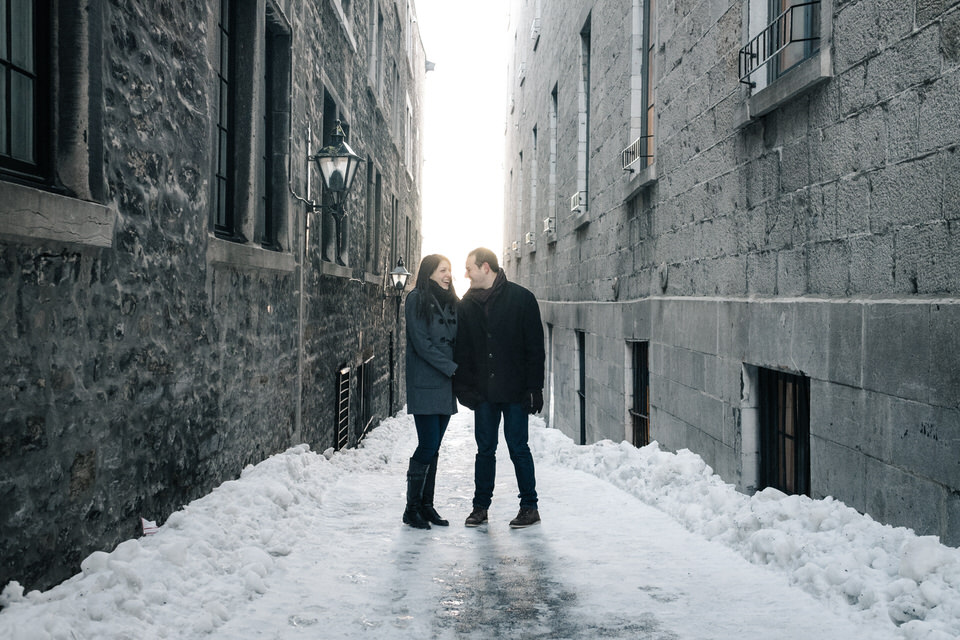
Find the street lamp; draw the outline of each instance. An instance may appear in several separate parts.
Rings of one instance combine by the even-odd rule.
[[[342,198],[345,192],[350,190],[358,167],[362,160],[344,140],[345,136],[339,118],[335,123],[332,135],[333,144],[323,148],[317,154],[308,156],[309,161],[315,162],[323,178],[325,187],[334,195],[335,201],[333,207],[342,211]],[[314,209],[322,206],[314,204]]]
[[[395,362],[397,355],[395,345],[399,345],[400,315],[400,310],[402,295],[407,283],[408,279],[412,274],[405,268],[402,257],[397,260],[397,265],[389,274],[391,283],[396,294],[395,299],[396,304],[394,332],[391,333],[389,349],[390,349],[390,377],[391,378],[389,403],[391,416],[394,412],[394,384],[396,367]]]
[[[325,208],[329,210],[334,219],[336,234],[335,259],[341,266],[346,264],[342,254],[346,250],[344,236],[344,216],[343,202],[345,193],[351,188],[358,167],[362,160],[344,140],[345,135],[340,122],[337,118],[332,135],[333,143],[323,148],[316,154],[310,154],[308,139],[308,162],[315,162],[324,182],[325,189],[333,195],[333,202],[328,205],[313,202],[309,204],[310,211],[321,211]],[[310,189],[309,172],[308,168],[308,194]],[[324,245],[324,255],[326,259],[326,245]]]
[[[390,273],[391,282],[396,290],[400,293],[405,289],[407,281],[411,273],[407,271],[404,265],[402,257],[398,259],[397,265]]]

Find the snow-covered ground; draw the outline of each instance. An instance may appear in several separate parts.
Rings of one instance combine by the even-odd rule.
[[[82,573],[48,591],[27,593],[14,581],[0,593],[0,639],[299,638],[501,638],[798,639],[960,639],[960,551],[904,529],[881,525],[834,500],[812,500],[768,490],[749,498],[723,482],[695,454],[605,442],[581,447],[534,417],[530,441],[536,461],[542,525],[513,531],[506,524],[517,513],[516,486],[504,444],[498,457],[498,482],[488,525],[473,530],[462,527],[472,497],[472,411],[455,415],[441,450],[436,505],[452,526],[421,531],[401,525],[406,465],[416,440],[412,417],[403,415],[384,421],[358,449],[320,455],[301,445],[272,457],[170,516],[156,534],[124,542],[110,553],[95,552],[82,563]]]

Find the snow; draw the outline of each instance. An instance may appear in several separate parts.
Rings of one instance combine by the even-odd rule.
[[[472,412],[462,410],[452,421],[442,447],[437,488],[437,508],[452,524],[423,532],[401,525],[407,461],[417,442],[411,415],[386,419],[357,449],[319,454],[303,444],[269,458],[170,516],[152,535],[125,541],[110,553],[95,552],[82,562],[80,574],[45,592],[28,592],[12,581],[0,592],[0,637],[15,640],[95,638],[553,638],[832,639],[946,640],[960,637],[960,551],[909,530],[882,525],[831,498],[813,500],[768,489],[750,497],[737,492],[691,451],[665,452],[655,443],[641,449],[608,441],[581,447],[534,416],[530,439],[536,462],[542,525],[515,531],[506,526],[517,510],[516,485],[504,445],[499,450],[497,487],[488,525],[473,530],[462,526],[472,497]]]

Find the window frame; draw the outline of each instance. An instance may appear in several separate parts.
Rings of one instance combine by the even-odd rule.
[[[809,56],[771,77],[769,70],[756,67],[746,80],[739,81],[749,88],[747,92],[747,120],[761,117],[811,90],[833,76],[832,45],[832,25],[834,0],[819,0],[819,17],[820,37],[817,49],[811,51]],[[744,22],[747,26],[742,35],[744,48],[770,24],[770,13],[774,0],[749,0],[744,6]],[[762,8],[761,14],[754,11],[757,6]],[[767,65],[774,63],[768,60]]]
[[[215,125],[211,134],[211,168],[215,179],[211,181],[208,262],[289,272],[296,267],[291,250],[293,243],[290,200],[286,188],[289,168],[289,102],[292,61],[292,35],[289,22],[275,0],[223,0],[210,10],[212,38],[207,48],[218,77],[217,102],[211,106],[211,118]],[[224,61],[224,18],[228,26],[226,57]],[[225,84],[229,93],[222,95]],[[241,46],[230,48],[237,41]]]
[[[757,367],[757,382],[759,394],[759,441],[760,446],[759,489],[773,487],[788,494],[811,495],[810,455],[810,381],[809,377],[780,370]]]

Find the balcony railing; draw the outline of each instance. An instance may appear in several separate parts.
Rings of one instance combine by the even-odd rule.
[[[539,38],[541,29],[541,18],[536,17],[532,19],[531,30],[531,39],[536,40]]]
[[[625,171],[634,163],[641,159],[649,159],[652,164],[653,154],[648,152],[652,138],[652,134],[639,137],[621,152],[622,162],[622,167]]]
[[[570,203],[570,208],[571,212],[576,212],[586,207],[587,199],[587,191],[578,191],[571,196]]]
[[[813,13],[819,9],[820,0],[816,0],[793,5],[785,10],[746,45],[739,51],[739,81],[752,87],[757,84],[750,80],[751,74],[782,53],[786,48],[795,43],[819,41],[819,13]],[[798,28],[801,33],[794,33]]]

